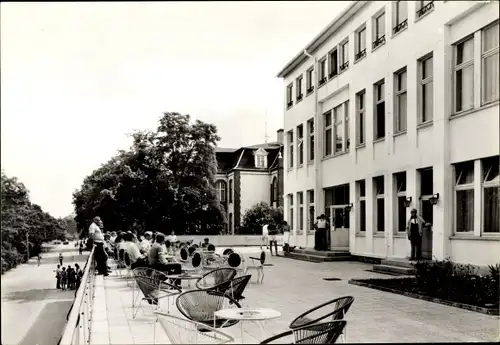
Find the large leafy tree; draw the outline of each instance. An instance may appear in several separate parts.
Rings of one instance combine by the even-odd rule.
[[[8,177],[3,170],[1,173],[1,225],[2,247],[1,261],[2,267],[2,273],[22,262],[26,260],[27,256],[28,242],[31,255],[37,255],[41,249],[41,244],[43,240],[63,239],[65,230],[63,222],[53,217],[49,214],[43,211],[39,205],[30,202],[28,189],[15,177]]]
[[[278,227],[281,223],[283,219],[283,209],[280,207],[274,208],[265,202],[259,202],[248,209],[245,213],[243,217],[243,226],[237,231],[241,234],[262,234],[262,227],[267,224],[268,225],[272,224]]]
[[[226,221],[224,211],[217,198],[214,185],[216,172],[215,147],[219,139],[215,126],[199,121],[191,123],[190,116],[177,113],[164,113],[155,131],[141,131],[133,134],[133,143],[130,149],[119,153],[85,179],[80,189],[73,194],[73,201],[75,206],[77,226],[85,236],[92,218],[97,215],[102,217],[106,229],[119,230],[134,229],[141,233],[147,229],[168,232],[172,230],[179,234],[198,233],[217,233]]]

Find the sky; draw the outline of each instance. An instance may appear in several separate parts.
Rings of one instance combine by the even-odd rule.
[[[119,150],[131,146],[127,134],[139,129],[154,128],[163,112],[179,112],[216,125],[221,139],[219,147],[236,147],[266,142],[266,122],[269,141],[276,140],[276,131],[283,126],[283,109],[284,86],[276,74],[323,29],[349,2],[318,1],[286,2],[121,2],[1,3],[1,167],[10,176],[16,176],[30,191],[31,200],[56,217],[63,217],[73,212],[72,193],[80,187],[84,178],[113,156]]]

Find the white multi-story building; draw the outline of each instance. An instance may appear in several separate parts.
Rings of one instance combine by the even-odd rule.
[[[424,232],[423,245],[424,257],[484,265],[500,262],[499,127],[499,7],[498,1],[357,1],[352,3],[283,68],[278,77],[283,78],[285,86],[285,128],[284,183],[285,218],[291,224],[293,237],[297,245],[312,247],[315,239],[309,231],[316,216],[325,213],[337,229],[330,234],[332,247],[348,247],[351,254],[376,258],[403,258],[409,256],[410,244],[404,232],[411,207],[415,209],[433,226]]]

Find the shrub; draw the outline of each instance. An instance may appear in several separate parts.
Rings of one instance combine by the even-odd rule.
[[[283,210],[281,207],[277,208],[273,208],[264,202],[261,202],[256,204],[250,208],[246,211],[243,217],[243,222],[242,226],[240,230],[245,229],[245,233],[262,234],[262,227],[266,224],[272,224],[278,226],[283,218]],[[239,233],[243,233],[241,230]]]

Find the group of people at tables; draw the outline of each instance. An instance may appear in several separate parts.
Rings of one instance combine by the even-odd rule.
[[[118,259],[121,251],[128,254],[130,268],[133,269],[140,267],[149,267],[169,275],[176,275],[182,273],[182,262],[179,256],[177,255],[182,248],[188,249],[193,243],[193,239],[187,242],[179,242],[173,230],[170,236],[166,236],[162,232],[153,233],[147,230],[143,235],[138,238],[137,234],[130,231],[117,233],[112,233],[106,238],[107,246],[115,258]],[[203,248],[216,249],[209,241],[209,238],[205,238],[203,243],[199,245]],[[176,284],[180,284],[180,280],[176,280]]]

